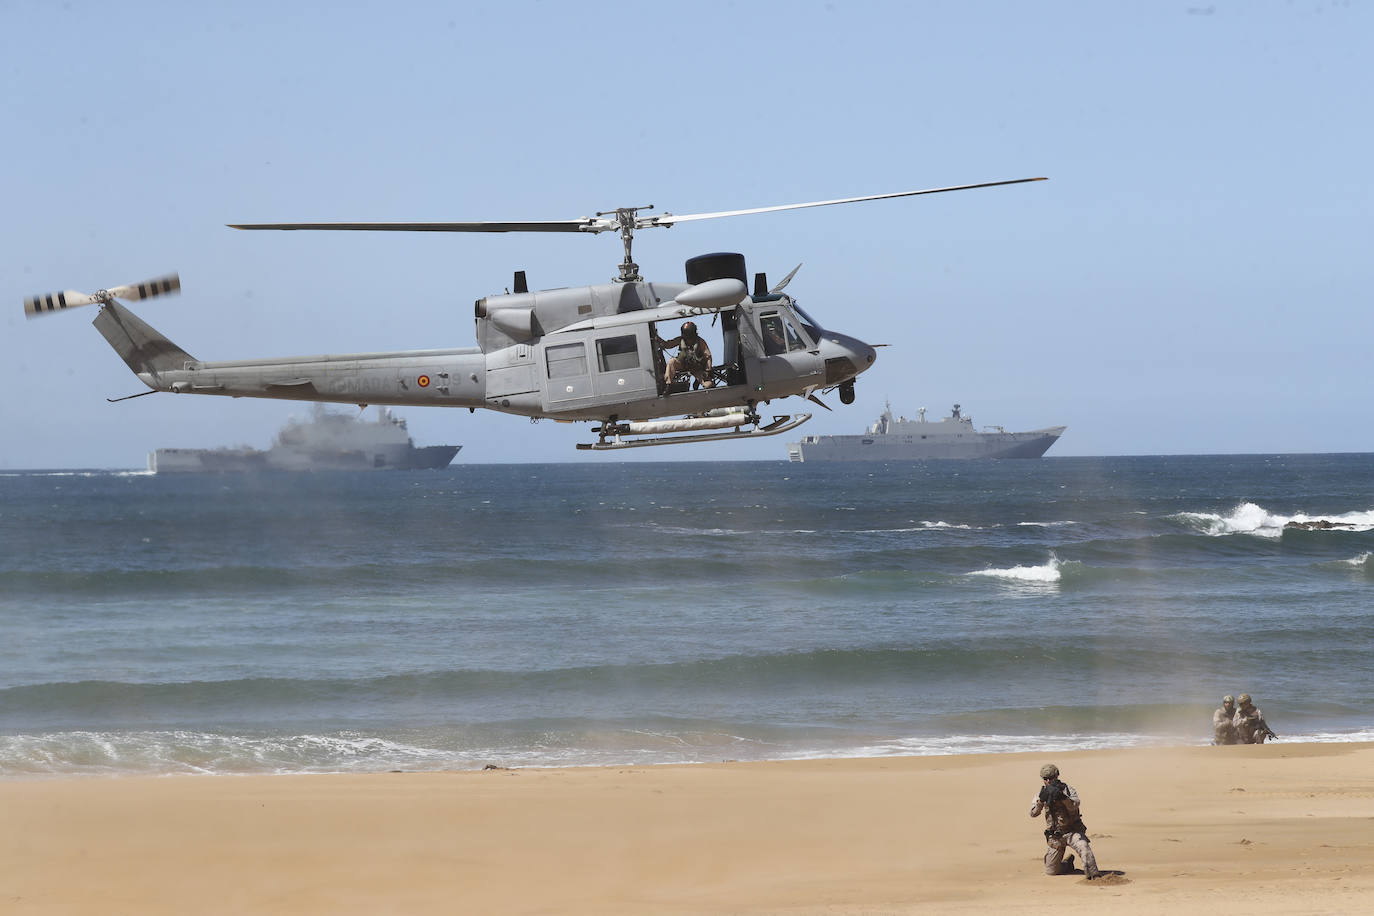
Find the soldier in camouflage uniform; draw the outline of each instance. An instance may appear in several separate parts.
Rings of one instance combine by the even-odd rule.
[[[1272,734],[1264,718],[1261,710],[1253,705],[1250,695],[1242,693],[1238,698],[1238,706],[1233,721],[1238,742],[1245,744],[1263,744],[1266,738]]]
[[[1239,743],[1234,723],[1235,709],[1235,698],[1230,695],[1223,697],[1222,706],[1215,711],[1213,716],[1214,738],[1213,745],[1230,745]]]
[[[1079,795],[1074,789],[1059,780],[1059,769],[1054,764],[1047,764],[1039,770],[1043,785],[1030,810],[1030,817],[1037,817],[1043,812],[1045,817],[1047,850],[1044,857],[1045,873],[1051,875],[1072,873],[1072,861],[1064,863],[1065,849],[1071,846],[1082,859],[1087,880],[1096,879],[1100,874],[1081,816]]]

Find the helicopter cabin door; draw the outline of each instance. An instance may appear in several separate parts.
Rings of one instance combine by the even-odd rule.
[[[612,405],[656,397],[656,380],[646,324],[638,327],[621,327],[548,336],[543,343],[543,364],[546,400],[550,409],[579,407],[594,403]]]
[[[598,399],[620,402],[652,398],[657,395],[657,378],[647,324],[637,326],[612,328],[595,332],[592,336],[593,389]]]
[[[592,401],[593,393],[588,349],[592,334],[583,333],[553,335],[545,339],[542,348],[542,364],[546,405],[552,409],[578,406]]]

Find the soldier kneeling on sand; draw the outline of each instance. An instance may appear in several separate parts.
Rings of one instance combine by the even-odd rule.
[[[1096,879],[1100,874],[1080,813],[1080,801],[1077,791],[1059,780],[1060,770],[1054,764],[1048,764],[1039,769],[1043,784],[1030,809],[1030,816],[1035,817],[1044,812],[1046,827],[1044,832],[1047,844],[1047,850],[1044,857],[1045,873],[1049,875],[1073,874],[1072,856],[1066,864],[1064,860],[1066,848],[1071,847],[1082,858],[1085,874],[1088,880]]]
[[[1214,711],[1213,719],[1214,735],[1213,745],[1231,745],[1239,743],[1238,737],[1234,723],[1235,709],[1235,698],[1229,694],[1223,697],[1221,707]]]
[[[1238,698],[1238,706],[1233,720],[1238,742],[1245,744],[1263,744],[1266,738],[1275,738],[1279,737],[1270,728],[1264,718],[1261,710],[1253,705],[1250,695],[1242,693]]]

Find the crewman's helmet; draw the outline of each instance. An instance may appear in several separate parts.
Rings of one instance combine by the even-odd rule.
[[[1042,766],[1039,772],[1042,779],[1051,779],[1059,777],[1060,772],[1057,766],[1053,764],[1047,764]]]
[[[1224,696],[1222,701],[1224,705],[1234,705],[1235,701],[1234,697],[1230,695]]]
[[[694,322],[688,321],[681,326],[682,337],[683,336],[690,339],[696,338],[698,335],[697,328]]]
[[[1251,704],[1251,695],[1242,693],[1238,698],[1238,701],[1241,706],[1247,706]]]

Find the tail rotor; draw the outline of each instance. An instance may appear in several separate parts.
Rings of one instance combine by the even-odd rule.
[[[179,276],[174,273],[146,281],[122,285],[107,289],[101,289],[92,294],[69,290],[33,296],[24,300],[25,316],[31,319],[38,316],[81,306],[96,304],[106,305],[116,299],[138,301],[179,292],[181,287]]]

